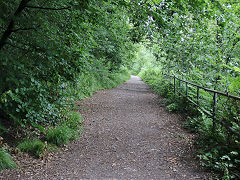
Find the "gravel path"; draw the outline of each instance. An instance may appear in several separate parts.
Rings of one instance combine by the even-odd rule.
[[[192,144],[194,135],[186,132],[181,126],[182,121],[180,115],[169,113],[165,108],[160,106],[162,99],[152,92],[150,88],[141,81],[139,77],[132,76],[130,80],[118,87],[110,90],[106,90],[98,92],[94,96],[79,103],[79,111],[83,114],[84,120],[84,132],[79,140],[74,141],[61,152],[55,153],[50,162],[43,161],[39,164],[39,160],[32,160],[31,163],[25,162],[24,168],[16,170],[0,172],[0,178],[7,179],[161,179],[159,180],[172,179],[182,180],[189,179],[209,179],[209,174],[203,171],[195,159],[194,150]],[[33,161],[37,164],[32,166]]]

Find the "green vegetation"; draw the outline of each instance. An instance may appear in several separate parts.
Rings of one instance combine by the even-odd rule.
[[[223,127],[219,122],[216,126],[213,132],[213,122],[212,118],[203,113],[200,109],[187,100],[185,96],[179,96],[177,92],[176,96],[173,92],[173,84],[168,81],[162,74],[159,70],[154,71],[150,70],[147,70],[143,72],[142,71],[141,76],[145,82],[146,82],[160,95],[165,98],[165,105],[169,111],[175,111],[180,112],[186,114],[186,120],[183,126],[190,131],[198,134],[199,136],[195,146],[198,146],[198,156],[201,161],[202,165],[210,168],[216,170],[220,174],[218,178],[222,177],[224,179],[238,179],[240,174],[239,170],[240,154],[239,156],[240,145],[238,137],[227,129]],[[179,90],[185,94],[185,89],[183,88]],[[231,117],[225,116],[223,117],[227,119]]]
[[[69,112],[68,113],[67,120],[65,122],[66,125],[70,128],[77,131],[80,130],[81,130],[82,116],[81,117],[80,113],[73,111]]]
[[[1,1],[1,13],[0,48],[0,55],[1,59],[0,64],[1,71],[0,78],[0,104],[1,124],[6,127],[22,127],[38,125],[46,126],[50,123],[55,125],[61,118],[61,110],[71,107],[74,101],[90,95],[100,89],[109,88],[114,86],[121,81],[121,74],[130,61],[133,55],[133,44],[129,39],[128,32],[131,28],[127,20],[125,7],[115,5],[111,2],[97,1],[58,1],[40,2],[33,0]]]
[[[30,139],[26,139],[20,143],[19,143],[17,147],[20,151],[29,153],[37,158],[41,157],[46,152],[50,149],[52,149],[53,145],[61,146],[62,145],[69,143],[69,141],[77,138],[78,136],[82,131],[81,122],[82,124],[82,118],[81,116],[78,112],[72,111],[66,113],[66,119],[62,122],[64,123],[60,124],[53,128],[48,129],[43,137],[40,138],[45,139],[46,139],[45,143],[38,139],[34,138]]]
[[[163,71],[167,73],[168,69],[163,69],[161,64],[154,56],[150,59],[145,59],[144,64],[138,73],[146,83],[150,85],[155,92],[165,98],[164,106],[166,106],[169,111],[177,111],[186,114],[186,121],[183,126],[190,131],[198,134],[199,137],[196,143],[198,147],[199,158],[202,165],[215,170],[220,174],[218,178],[229,179],[240,178],[239,166],[240,158],[239,152],[240,148],[239,137],[234,133],[233,133],[223,126],[218,121],[223,120],[226,122],[232,122],[229,126],[233,128],[237,131],[240,124],[233,119],[238,120],[239,116],[238,110],[239,106],[236,102],[234,104],[230,99],[226,104],[226,99],[223,97],[219,97],[217,108],[218,110],[217,114],[217,123],[215,129],[213,129],[213,119],[207,115],[199,108],[186,99],[186,89],[185,84],[180,87],[177,80],[176,84],[177,90],[175,95],[173,88],[173,80],[168,79],[163,75]],[[212,106],[212,95],[204,91],[200,91],[200,100],[204,103],[203,107],[207,109],[211,110]],[[148,50],[145,48],[141,48],[139,53],[144,54],[139,57],[150,57],[154,51]],[[192,88],[188,89],[189,96],[193,99],[195,98],[194,93],[196,94],[196,89]],[[142,59],[139,59],[139,64],[142,64]],[[191,73],[188,78],[189,81],[195,81],[190,79]],[[228,109],[228,112],[224,111],[222,108]],[[195,74],[191,75],[195,78]],[[179,95],[180,91],[183,95]]]

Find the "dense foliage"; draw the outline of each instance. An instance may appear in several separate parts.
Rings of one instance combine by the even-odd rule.
[[[123,65],[127,65],[127,60],[131,61],[133,47],[128,35],[131,28],[127,21],[126,10],[122,7],[114,4],[110,1],[72,1],[74,0],[54,1],[17,0],[19,1],[1,1],[0,32],[0,96],[1,132],[6,131],[6,127],[13,126],[23,126],[27,125],[36,126],[57,123],[63,116],[63,109],[72,104],[72,100],[76,97],[81,98],[90,94],[98,89],[114,86],[117,79],[121,78],[119,72],[124,73]]]

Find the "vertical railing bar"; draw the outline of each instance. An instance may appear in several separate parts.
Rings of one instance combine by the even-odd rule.
[[[176,79],[174,74],[174,94],[176,94]]]
[[[181,94],[180,95],[181,84],[181,80],[179,78],[179,97]]]
[[[188,83],[186,81],[186,97],[188,97]]]
[[[199,105],[199,87],[197,87],[197,105]]]
[[[216,117],[217,103],[217,94],[218,93],[214,92],[213,99],[213,130],[215,130],[216,122]]]

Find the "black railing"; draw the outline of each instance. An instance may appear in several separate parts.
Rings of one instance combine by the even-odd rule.
[[[180,88],[182,82],[185,83],[186,87],[185,86],[186,92],[186,94],[185,95],[188,100],[203,111],[206,114],[212,118],[213,122],[213,129],[215,129],[216,123],[219,123],[229,130],[233,132],[235,134],[240,137],[240,132],[235,130],[235,129],[226,124],[225,122],[220,120],[216,121],[217,107],[217,103],[218,95],[225,96],[225,97],[233,99],[237,101],[240,101],[240,97],[232,95],[231,94],[222,92],[204,87],[201,86],[186,80],[183,80],[175,76],[164,74],[163,75],[168,79],[173,80],[173,86],[174,94],[178,93],[180,95],[184,95],[179,91],[177,89],[177,80]],[[205,91],[213,93],[212,100],[212,110],[209,111],[200,105],[200,89],[204,90]],[[189,95],[189,87],[191,86],[195,87],[197,88],[196,95],[196,100],[193,100]]]

